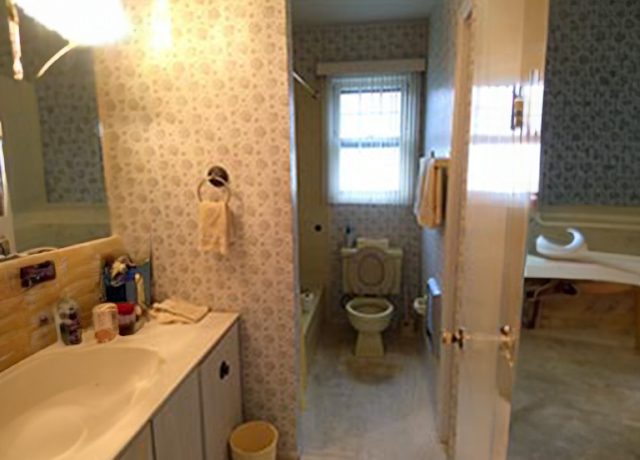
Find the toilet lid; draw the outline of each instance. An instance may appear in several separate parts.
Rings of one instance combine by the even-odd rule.
[[[376,247],[361,248],[354,256],[351,281],[355,294],[370,294],[372,295],[389,293],[393,282],[393,271],[386,253],[382,250]]]

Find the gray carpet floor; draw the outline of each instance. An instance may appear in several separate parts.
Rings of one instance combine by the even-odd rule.
[[[590,334],[552,333],[541,331],[525,331],[521,343],[512,415],[509,460],[640,460],[640,355],[629,345],[630,341],[600,340],[597,332],[590,333],[594,340],[584,340]]]

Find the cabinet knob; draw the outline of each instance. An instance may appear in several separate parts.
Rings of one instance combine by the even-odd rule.
[[[219,376],[221,380],[224,380],[230,373],[230,368],[229,364],[225,361],[223,361],[220,366],[219,371]]]

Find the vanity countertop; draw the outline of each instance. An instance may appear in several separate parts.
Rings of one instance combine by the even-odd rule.
[[[196,325],[161,325],[152,320],[133,336],[119,337],[107,344],[97,344],[91,331],[85,331],[83,344],[76,346],[53,345],[31,356],[0,374],[0,407],[7,408],[0,416],[0,459],[86,459],[105,460],[115,458],[147,423],[182,381],[201,361],[239,319],[236,313],[210,313]]]

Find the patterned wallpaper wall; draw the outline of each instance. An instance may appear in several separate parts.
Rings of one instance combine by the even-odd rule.
[[[555,0],[551,1],[542,138],[542,169],[541,200],[544,204],[559,205],[611,205],[640,206],[640,88],[638,81],[640,65],[640,2],[627,0]]]
[[[428,21],[418,22],[382,23],[305,27],[297,27],[294,31],[294,67],[302,76],[309,80],[316,80],[316,64],[320,62],[397,59],[416,58],[426,57],[428,46]]]
[[[428,51],[428,22],[359,24],[301,28],[294,29],[294,68],[312,82],[315,78],[316,63],[320,62],[420,58],[426,58]],[[345,314],[341,312],[342,274],[339,248],[344,245],[344,230],[347,225],[354,227],[357,236],[380,237],[389,238],[394,246],[404,248],[403,293],[397,300],[396,305],[408,305],[421,291],[420,273],[421,259],[420,229],[409,207],[386,206],[334,205],[330,207],[329,226],[330,276],[328,299],[332,308],[337,309],[337,314],[330,317],[345,321]]]
[[[438,157],[450,157],[451,141],[453,121],[454,93],[456,4],[460,1],[439,0],[433,8],[431,14],[429,41],[429,56],[427,78],[426,114],[425,135],[425,152],[434,151]],[[426,229],[422,230],[423,262],[422,272],[425,280],[431,277],[435,277],[442,283],[442,276],[444,268],[444,239],[446,224],[445,219],[445,226],[437,229]]]
[[[73,50],[54,64],[42,78],[36,80],[35,75],[46,61],[65,45],[66,41],[56,33],[45,28],[27,15],[21,14],[21,37],[25,78],[28,82],[33,83],[38,97],[47,200],[52,203],[102,203],[106,200],[101,145],[98,130],[99,122],[95,89],[92,50],[84,48]],[[11,51],[4,9],[0,9],[0,21],[4,23],[0,29],[2,58],[0,62],[0,74],[12,77],[11,62]]]
[[[281,436],[281,453],[291,455],[296,451],[297,365],[298,332],[296,326],[293,224],[292,213],[290,96],[286,2],[282,0],[217,0],[213,2],[171,2],[173,45],[169,50],[154,50],[151,46],[153,0],[125,0],[134,28],[132,37],[124,44],[95,52],[98,102],[104,130],[105,165],[112,224],[115,232],[123,236],[130,252],[145,252],[152,244],[154,261],[154,283],[158,297],[177,296],[224,311],[239,311],[242,315],[243,386],[246,417],[268,419],[278,426]],[[212,164],[222,164],[230,174],[233,196],[231,202],[237,230],[236,241],[227,258],[198,250],[196,186]],[[206,190],[207,195],[214,197],[217,190]]]

